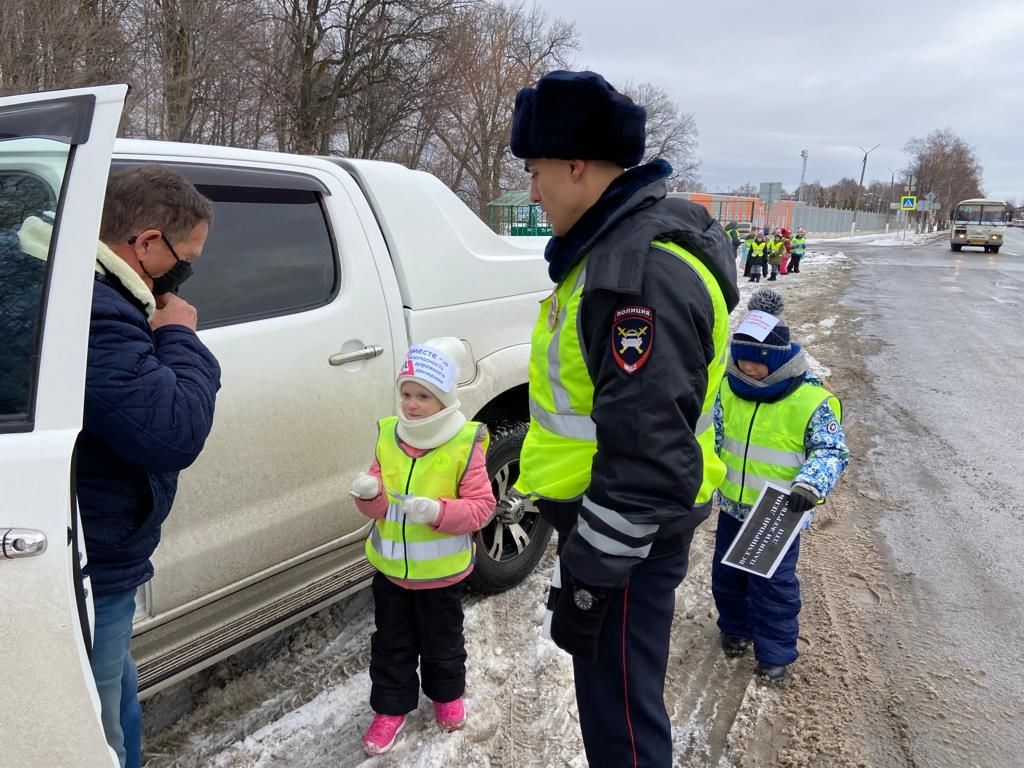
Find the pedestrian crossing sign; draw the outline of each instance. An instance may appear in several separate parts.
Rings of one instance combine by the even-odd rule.
[[[914,195],[905,195],[901,197],[900,206],[901,210],[914,211],[917,209],[917,197]]]

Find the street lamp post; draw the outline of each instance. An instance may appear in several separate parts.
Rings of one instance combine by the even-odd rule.
[[[886,231],[888,234],[889,228],[890,217],[891,211],[891,206],[894,201],[893,197],[894,189],[894,182],[895,172],[891,169],[887,168],[891,174],[890,188],[888,198],[886,210]]]
[[[798,186],[797,201],[799,202],[803,202],[803,193],[807,163],[808,155],[808,150],[803,149],[800,154],[803,160],[799,188]]]
[[[867,158],[869,154],[880,146],[880,143],[868,150],[864,150],[863,147],[858,147],[864,154],[862,164],[862,168],[853,213],[851,225],[851,234],[855,233],[857,216],[862,191],[863,183],[866,167]]]

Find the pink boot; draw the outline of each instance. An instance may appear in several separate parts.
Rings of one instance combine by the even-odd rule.
[[[373,721],[363,736],[363,744],[365,752],[369,755],[377,755],[385,753],[391,749],[406,720],[406,715],[391,716],[377,713],[374,717]]]
[[[461,697],[453,701],[445,703],[438,702],[434,702],[434,706],[436,718],[439,725],[444,731],[451,732],[462,728],[466,719],[463,700]]]

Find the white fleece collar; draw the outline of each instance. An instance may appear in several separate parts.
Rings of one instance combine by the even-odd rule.
[[[146,316],[150,318],[157,307],[153,293],[137,273],[102,241],[97,241],[95,272],[102,275],[111,275],[143,305]],[[25,220],[18,232],[20,249],[25,253],[43,261],[47,261],[52,235],[52,222],[33,216]],[[46,214],[52,217],[52,213]]]
[[[152,292],[139,275],[120,257],[101,241],[97,241],[96,268],[97,273],[104,275],[111,275],[135,298],[142,304],[147,317],[152,316],[156,308],[155,298]]]

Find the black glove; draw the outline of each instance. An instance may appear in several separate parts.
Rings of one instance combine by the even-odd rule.
[[[557,646],[569,653],[577,660],[588,662],[596,662],[598,651],[598,641],[604,619],[608,609],[609,597],[607,590],[590,587],[573,582],[566,569],[562,567],[562,585],[554,607],[551,624],[551,637]]]
[[[819,499],[815,491],[802,485],[795,485],[790,490],[788,506],[788,511],[797,515],[802,515],[807,511],[815,507],[818,503]]]

